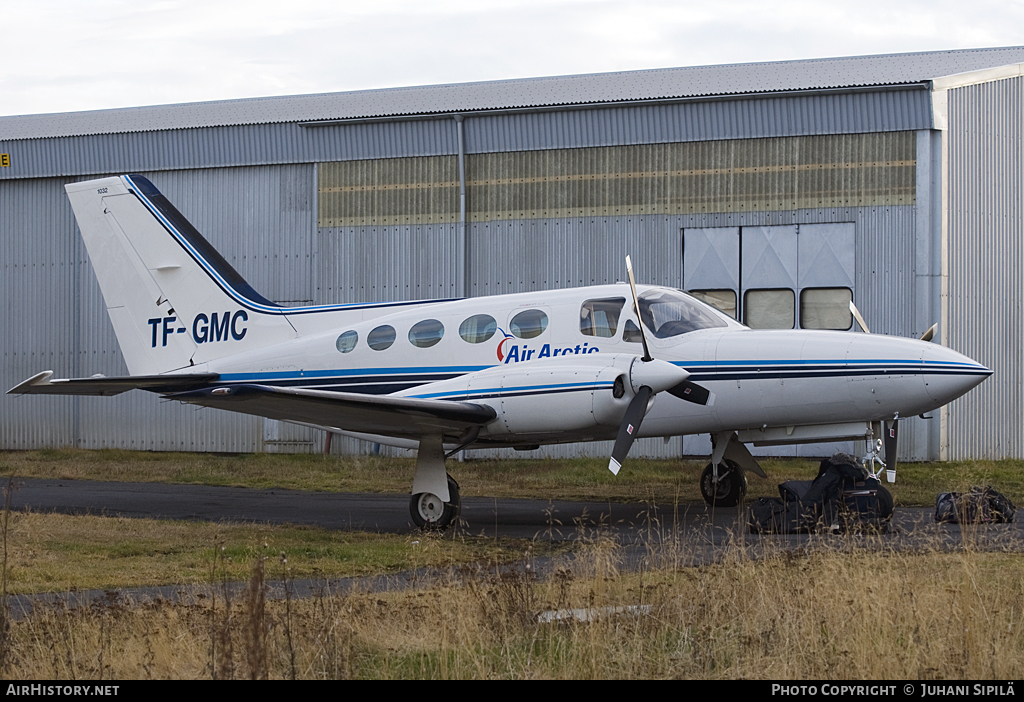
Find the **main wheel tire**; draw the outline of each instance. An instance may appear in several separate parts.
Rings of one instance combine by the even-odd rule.
[[[747,482],[744,472],[735,462],[726,460],[719,467],[719,478],[717,486],[714,481],[714,472],[712,464],[708,464],[702,473],[700,480],[700,487],[701,493],[707,504],[714,507],[730,507],[735,506],[740,502],[747,492]]]
[[[461,508],[461,502],[458,483],[448,474],[447,480],[450,497],[449,502],[444,502],[437,496],[431,493],[421,493],[412,495],[410,503],[410,511],[412,519],[416,526],[422,529],[446,530],[459,515]]]

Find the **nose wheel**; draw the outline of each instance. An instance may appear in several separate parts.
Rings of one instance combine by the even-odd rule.
[[[735,506],[740,502],[747,492],[747,482],[744,471],[734,462],[730,460],[725,460],[719,465],[717,483],[714,474],[714,468],[712,464],[708,464],[702,473],[700,480],[700,488],[702,496],[708,505],[720,507],[730,507]]]
[[[431,493],[420,493],[412,495],[410,503],[410,511],[412,519],[416,526],[423,529],[445,530],[460,515],[461,503],[458,483],[448,474],[447,481],[450,499],[447,503],[437,496]]]

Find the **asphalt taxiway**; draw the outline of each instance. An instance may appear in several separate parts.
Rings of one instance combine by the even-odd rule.
[[[408,533],[417,531],[409,516],[409,495],[397,494],[308,492],[282,489],[258,489],[175,484],[29,479],[17,479],[11,501],[12,509],[33,511],[165,519],[308,525],[333,530]],[[463,497],[461,519],[455,531],[463,535],[562,541],[590,540],[599,533],[625,544],[643,544],[671,538],[708,546],[711,553],[735,541],[737,535],[746,532],[746,511],[741,508],[710,508],[702,503],[678,505],[473,497]],[[924,538],[954,545],[966,534],[956,525],[935,525],[932,508],[897,508],[888,539],[910,543]],[[968,529],[973,545],[1024,550],[1024,520],[1009,524],[983,525]],[[808,535],[764,535],[753,539],[798,544],[808,540]]]

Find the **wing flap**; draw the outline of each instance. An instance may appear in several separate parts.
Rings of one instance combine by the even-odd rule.
[[[496,418],[496,411],[488,405],[465,402],[312,390],[308,389],[247,384],[226,386],[166,394],[168,398],[209,407],[267,417],[273,419],[314,425],[342,431],[370,433],[402,437],[417,437],[429,434],[460,435],[470,428],[485,425]]]
[[[219,377],[217,373],[110,377],[100,376],[72,379],[52,379],[53,371],[44,371],[29,378],[7,391],[7,394],[42,394],[108,396],[116,395],[134,389],[141,389],[159,393],[178,392],[199,388],[216,381]]]

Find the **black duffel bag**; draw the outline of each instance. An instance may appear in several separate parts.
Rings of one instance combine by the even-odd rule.
[[[858,458],[842,453],[821,462],[817,476],[814,481],[788,481],[779,485],[780,498],[760,498],[751,504],[748,524],[752,533],[803,533],[830,529],[853,530],[886,530],[893,511],[893,500],[890,492],[875,479],[870,477]]]
[[[935,518],[937,523],[971,524],[1008,523],[1013,521],[1015,510],[1014,503],[990,486],[973,486],[968,493],[949,492],[939,494],[936,501],[936,511]]]

